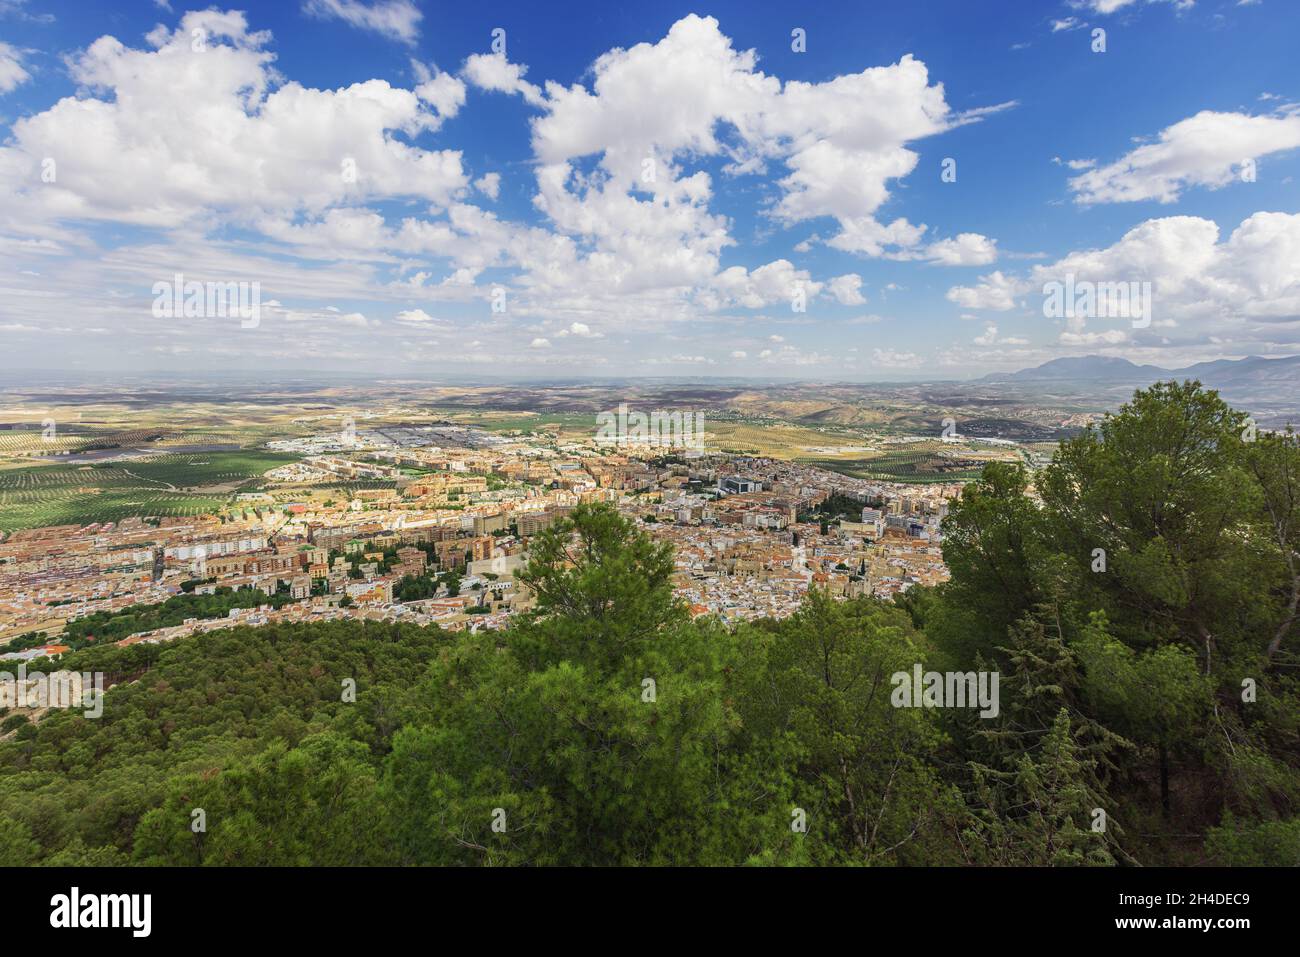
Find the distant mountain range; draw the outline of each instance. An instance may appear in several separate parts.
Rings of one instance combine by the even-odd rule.
[[[1033,368],[1010,373],[995,373],[982,377],[981,382],[1011,385],[1052,393],[1093,393],[1100,399],[1111,397],[1116,391],[1142,387],[1160,380],[1199,380],[1205,387],[1218,390],[1225,400],[1236,407],[1274,421],[1281,419],[1300,422],[1300,356],[1271,359],[1260,357],[1205,362],[1179,369],[1168,369],[1151,365],[1137,365],[1125,359],[1093,355],[1084,357],[1055,359]]]
[[[1300,356],[1272,359],[1260,357],[1249,357],[1237,360],[1220,360],[1200,363],[1181,369],[1168,369],[1151,365],[1138,365],[1122,358],[1092,355],[1083,357],[1055,359],[1033,368],[1011,373],[994,373],[983,377],[983,381],[1014,381],[1059,380],[1108,382],[1123,381],[1127,382],[1152,381],[1164,378],[1198,379],[1211,388],[1219,388],[1218,383],[1257,383],[1277,381],[1295,383],[1300,373]]]

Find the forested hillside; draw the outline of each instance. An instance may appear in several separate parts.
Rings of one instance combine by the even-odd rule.
[[[104,671],[113,683],[100,720],[54,711],[35,724],[9,719],[0,749],[0,864],[828,864],[925,865],[1300,864],[1300,626],[1300,447],[1291,435],[1256,434],[1249,421],[1194,384],[1163,383],[1139,393],[1118,414],[1061,446],[1053,464],[1032,478],[1021,469],[993,464],[967,489],[945,524],[949,584],[907,592],[899,602],[834,601],[814,591],[796,616],[728,629],[706,617],[692,620],[671,594],[672,555],[608,507],[582,507],[536,540],[524,578],[539,596],[537,611],[504,632],[471,634],[386,625],[270,626],[213,633],[165,646],[87,647],[65,657],[62,668]],[[968,708],[895,707],[892,675],[923,670],[998,673],[1000,696],[996,717]]]

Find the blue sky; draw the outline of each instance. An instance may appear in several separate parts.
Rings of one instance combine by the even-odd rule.
[[[1300,354],[1300,73],[1294,68],[1300,5],[1279,0],[1088,0],[882,4],[446,4],[405,0],[312,0],[191,9],[183,4],[0,1],[0,175],[18,187],[0,198],[0,331],[9,367],[99,372],[320,369],[448,376],[741,376],[852,380],[967,377],[1095,352],[1173,367],[1220,357]],[[1151,282],[1154,322],[1043,315],[1043,284],[1069,275],[1088,282]],[[258,319],[159,315],[156,289],[180,274],[189,282],[257,284]]]

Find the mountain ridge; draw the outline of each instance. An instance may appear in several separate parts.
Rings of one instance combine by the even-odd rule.
[[[1198,380],[1204,387],[1218,391],[1225,401],[1266,421],[1277,423],[1296,421],[1296,411],[1300,406],[1300,356],[1273,358],[1254,356],[1233,360],[1213,360],[1175,369],[1136,364],[1123,358],[1092,355],[1054,359],[1035,367],[1010,373],[992,373],[976,381],[988,384],[1031,389],[1048,394],[1086,395],[1111,401],[1122,399],[1121,393],[1131,389],[1146,387],[1159,380]]]
[[[1092,379],[1140,378],[1147,375],[1164,376],[1195,376],[1206,373],[1239,375],[1243,372],[1296,370],[1300,372],[1300,356],[1273,358],[1250,356],[1239,359],[1213,360],[1173,369],[1152,365],[1138,365],[1125,358],[1097,355],[1065,357],[1050,360],[1037,366],[1009,373],[997,372],[983,376],[979,381],[1020,381],[1062,377]]]

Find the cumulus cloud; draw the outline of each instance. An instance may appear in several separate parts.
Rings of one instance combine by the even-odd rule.
[[[866,303],[866,298],[861,294],[862,278],[855,274],[846,274],[832,279],[827,285],[830,293],[840,305],[860,305]]]
[[[6,180],[34,185],[19,188],[16,198],[31,218],[96,219],[169,227],[217,213],[245,223],[269,214],[316,213],[337,205],[402,195],[441,204],[466,185],[459,152],[418,149],[388,135],[391,130],[413,134],[438,127],[438,117],[424,109],[416,94],[375,79],[333,91],[307,88],[291,82],[271,91],[276,79],[266,32],[250,32],[242,12],[201,11],[186,14],[174,32],[160,26],[147,37],[154,50],[133,49],[110,37],[102,37],[69,63],[73,79],[105,97],[64,98],[47,110],[15,121],[10,145],[0,149],[0,170]],[[39,172],[46,156],[57,162],[57,182],[42,184]],[[192,42],[195,29],[205,38],[201,45]]]
[[[793,304],[800,296],[806,301],[821,292],[824,284],[813,280],[806,270],[798,269],[788,260],[780,259],[751,271],[739,266],[727,268],[714,278],[711,289],[700,296],[706,305],[716,308],[722,306],[739,306],[747,308],[759,308],[778,303]]]
[[[1004,311],[1015,308],[1018,283],[998,270],[981,278],[974,287],[959,286],[950,288],[946,294],[948,300],[966,309],[982,309]]]
[[[946,298],[966,308],[1006,311],[1015,308],[1019,299],[1036,311],[1042,306],[1044,283],[1054,282],[1151,283],[1154,320],[1150,329],[1174,343],[1205,340],[1210,330],[1230,330],[1240,341],[1269,341],[1278,326],[1300,322],[1300,213],[1258,212],[1246,218],[1223,240],[1217,223],[1200,217],[1182,216],[1153,219],[1140,223],[1110,247],[1072,252],[1054,263],[1035,266],[1028,275],[1014,276],[996,272],[982,277],[975,286],[950,288]],[[1086,319],[1076,316],[1069,321],[1059,340],[1064,344],[1119,343],[1130,337],[1123,329],[1085,330]]]
[[[535,105],[543,105],[545,99],[540,88],[523,79],[528,67],[523,65],[509,62],[504,54],[475,54],[467,58],[464,67],[464,75],[474,85],[485,90],[521,95],[526,101]]]
[[[962,233],[954,238],[941,240],[927,245],[922,257],[934,263],[957,266],[991,265],[997,258],[996,241],[978,233]]]
[[[1153,200],[1163,203],[1173,202],[1188,188],[1199,186],[1216,189],[1243,178],[1246,161],[1255,161],[1264,156],[1300,147],[1300,114],[1260,115],[1203,111],[1162,130],[1154,143],[1143,144],[1112,163],[1092,169],[1068,180],[1077,203],[1090,204]]]
[[[433,107],[441,118],[448,119],[456,116],[466,99],[466,85],[461,79],[449,73],[433,71],[417,61],[411,61],[418,81],[415,92],[420,99]]]
[[[672,223],[698,256],[716,256],[719,224],[704,208],[712,186],[706,173],[687,174],[674,164],[680,156],[724,156],[729,176],[767,171],[769,164],[782,163],[786,171],[770,214],[787,225],[828,216],[840,225],[828,245],[876,257],[892,247],[915,246],[926,228],[901,218],[881,224],[875,214],[889,197],[889,182],[912,173],[919,157],[906,144],[978,118],[987,111],[954,115],[923,63],[908,55],[891,66],[873,67],[822,82],[782,81],[757,70],[754,51],[736,51],[713,19],[690,15],[676,22],[662,40],[604,54],[594,63],[592,88],[547,84],[545,114],[534,122],[533,139],[543,185],[538,205],[566,229],[600,234],[600,221],[615,216],[624,226],[635,217],[646,231]],[[577,177],[574,160],[598,154],[602,178]],[[496,89],[520,82],[497,57]],[[651,194],[653,201],[634,206],[625,201],[632,190]],[[471,58],[466,68],[481,69],[480,59]]]
[[[571,335],[576,337],[596,339],[603,338],[602,334],[594,331],[585,323],[574,321],[558,333],[559,338]]]

